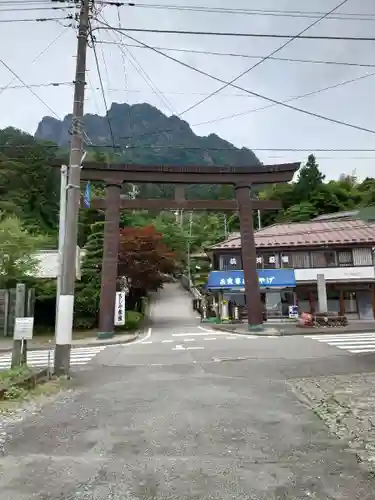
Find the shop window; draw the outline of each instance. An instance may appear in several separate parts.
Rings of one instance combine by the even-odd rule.
[[[351,250],[346,250],[348,251],[338,251],[337,253],[338,265],[341,267],[348,267],[353,266],[353,255]]]
[[[261,255],[257,255],[256,260],[256,268],[259,269],[263,269],[263,257]]]
[[[264,305],[267,318],[278,318],[282,317],[287,318],[289,317],[289,306],[294,305],[294,295],[293,291],[287,290],[280,291],[268,291],[264,293],[264,298],[262,298]]]
[[[288,256],[289,263],[292,263],[288,267],[299,269],[309,268],[310,266],[310,261],[308,252],[292,252],[288,253],[283,253],[282,256]],[[287,267],[285,266],[283,265],[283,267]]]
[[[344,294],[344,300],[345,314],[353,314],[358,313],[358,308],[356,292],[349,292],[345,291]]]
[[[281,267],[284,268],[293,268],[292,257],[290,253],[282,253],[281,256],[280,260],[281,262]]]
[[[328,312],[333,313],[339,314],[340,312],[340,292],[337,290],[332,290],[328,289],[326,293],[327,293],[327,302]]]
[[[314,252],[311,252],[311,257],[312,267],[317,268],[335,267],[337,266],[336,257],[336,252],[334,251],[318,251]]]
[[[223,255],[221,256],[220,257],[220,270],[226,271],[233,270],[238,270],[242,269],[242,260],[240,255]]]
[[[278,255],[274,253],[265,253],[267,254],[263,254],[263,265],[264,269],[274,269],[279,267],[278,264]]]

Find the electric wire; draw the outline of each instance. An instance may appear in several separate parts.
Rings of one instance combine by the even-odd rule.
[[[153,29],[149,28],[123,28],[119,31],[124,32],[163,34],[188,35],[199,36],[229,37],[277,39],[288,39],[293,37],[294,35],[289,34],[261,33],[227,32],[200,31],[192,30]],[[375,42],[375,37],[367,37],[363,36],[359,37],[351,36],[341,36],[307,35],[301,35],[294,38],[304,40],[323,40],[342,41],[365,42]],[[98,27],[97,30],[101,30],[106,29],[116,31],[120,30],[114,26],[109,26],[105,28]]]
[[[20,19],[0,19],[0,23],[18,23],[31,22],[35,22],[39,23],[46,22],[54,21],[56,22],[66,20],[74,20],[74,16],[72,15],[67,15],[69,16],[61,17],[40,18]]]
[[[73,86],[73,82],[69,82],[52,82],[44,83],[32,84],[28,84],[26,85],[30,88],[49,88],[67,86]],[[0,87],[0,95],[4,90],[9,90],[24,89],[24,85],[16,85],[4,86]]]
[[[70,9],[76,9],[76,6],[71,5],[73,6],[59,7],[52,7],[54,6],[48,7],[37,7],[23,8],[17,9],[5,8],[5,9],[0,6],[0,13],[7,12],[17,13],[18,12],[22,12],[51,11],[61,10]]]
[[[124,149],[149,148],[171,149],[175,148],[177,149],[196,150],[219,151],[225,151],[244,152],[248,151],[265,152],[295,152],[310,153],[312,154],[325,152],[348,153],[346,152],[355,153],[375,153],[375,149],[367,148],[320,148],[322,147],[298,148],[294,147],[290,148],[259,148],[249,147],[243,148],[229,147],[189,146],[182,144],[167,144],[163,145],[153,144],[139,144],[137,145],[124,145],[126,146],[117,145],[118,148],[124,147]],[[107,144],[89,144],[91,148],[112,147],[114,146]],[[4,144],[0,144],[0,148],[10,148],[15,147],[12,145]],[[45,147],[50,148],[58,148],[57,144],[46,144]],[[31,146],[19,144],[21,145],[17,145],[17,149],[29,148]],[[346,157],[341,157],[341,159],[346,159]],[[363,156],[358,158],[364,158]]]
[[[347,122],[329,117],[300,108],[294,106],[275,99],[250,90],[235,84],[230,84],[231,87],[272,103],[297,112],[329,122],[344,126],[350,128],[373,134],[375,134],[375,130],[371,129]],[[141,44],[158,54],[172,61],[197,73],[223,84],[228,83],[224,80],[209,73],[204,70],[193,66],[172,56],[168,55],[141,41],[128,34],[123,35],[136,43]]]
[[[101,74],[99,62],[96,49],[95,40],[92,32],[91,21],[90,23],[90,37],[95,60],[96,67],[102,95],[103,101],[105,108],[106,112],[106,116],[113,146],[113,150],[117,149],[116,148],[114,135],[111,121],[108,112],[109,111],[106,98],[103,82]]]
[[[32,60],[31,65],[35,64],[43,55],[47,53],[52,46],[67,32],[68,28],[66,27],[50,42],[49,42],[47,46]],[[0,89],[0,95],[15,82],[18,78],[15,75],[5,86]]]
[[[293,102],[297,100],[312,96],[317,95],[326,91],[334,89],[353,83],[364,80],[371,77],[375,76],[375,71],[355,78],[343,81],[342,82],[325,87],[300,95],[292,97],[282,101],[282,103],[286,103]],[[199,126],[206,125],[219,122],[238,117],[247,115],[256,112],[269,109],[278,105],[273,103],[267,105],[255,108],[250,109],[245,111],[224,116],[219,118],[208,120],[201,122],[193,124],[192,126]]]
[[[163,47],[155,46],[155,49],[162,51],[166,51],[188,53],[206,55],[252,59],[260,59],[264,57],[263,55],[252,55],[236,53],[220,52],[202,50],[179,48]],[[365,63],[361,63],[319,60],[276,57],[268,57],[269,60],[315,64],[339,65],[344,66],[362,67],[369,68],[374,68],[375,64]],[[123,43],[123,46],[141,49],[146,49],[148,48],[138,44]],[[96,44],[118,44],[115,42],[104,40],[97,40]]]
[[[1,59],[0,58],[0,63],[11,73],[12,73],[15,78],[20,81],[21,84],[26,88],[44,105],[56,118],[60,120],[60,118],[58,114],[31,88],[26,84],[12,68],[6,63]]]
[[[315,26],[331,14],[348,2],[348,0],[342,0],[339,4],[328,12],[318,19],[314,21],[301,31],[285,42],[280,46],[265,56],[260,60],[228,82],[218,88],[209,95],[200,100],[187,108],[178,115],[181,116],[194,109],[227,88],[229,86],[248,74],[253,70],[258,67],[266,61],[271,57],[274,56],[310,29]]]
[[[124,87],[125,103],[128,99],[127,100],[128,85],[128,78],[126,64],[127,59],[126,59],[125,55],[122,51],[121,53],[121,57],[123,70],[124,82]],[[128,124],[129,130],[131,133],[132,129],[132,125],[131,108],[132,107],[128,106]],[[118,27],[122,29],[121,18],[120,10],[118,7],[117,10],[117,15]]]
[[[158,87],[141,65],[132,53],[127,48],[125,54],[124,48],[120,45],[118,45],[119,50],[134,68],[143,79],[150,88],[152,89],[154,93],[162,103],[173,115],[178,113],[169,100],[164,94]],[[117,36],[119,36],[119,40],[122,41],[123,37],[121,33],[116,33]],[[108,24],[102,13],[101,17],[104,23]],[[109,36],[112,36],[111,32]]]
[[[234,14],[256,16],[254,15],[264,16],[310,18],[318,18],[324,14],[324,12],[305,11],[295,10],[255,9],[235,8],[211,7],[195,5],[190,6],[184,5],[158,4],[144,4],[132,2],[122,2],[101,0],[97,3],[104,5],[119,7],[128,7],[152,9],[182,11],[209,13],[226,14]],[[375,20],[375,14],[353,13],[341,13],[339,14],[333,15],[328,19],[337,20],[348,20],[371,21]]]

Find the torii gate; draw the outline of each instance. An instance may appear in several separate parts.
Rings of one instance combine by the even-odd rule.
[[[127,209],[169,210],[174,209],[228,211],[238,210],[239,214],[243,266],[249,330],[258,330],[262,328],[263,320],[258,277],[256,267],[256,255],[252,209],[267,210],[280,208],[275,201],[251,200],[251,186],[273,183],[285,183],[291,181],[301,163],[293,163],[277,165],[248,167],[168,166],[125,164],[110,164],[91,162],[84,162],[81,174],[81,180],[104,181],[106,185],[106,198],[93,200],[93,208],[105,208],[104,241],[99,322],[99,333],[109,336],[113,334],[118,259],[120,210]],[[148,200],[138,199],[130,200],[121,198],[121,185],[125,183],[143,183],[176,184],[175,200]],[[189,184],[231,184],[235,186],[236,200],[185,200],[183,194],[183,186]]]

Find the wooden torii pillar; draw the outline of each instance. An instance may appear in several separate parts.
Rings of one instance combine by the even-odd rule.
[[[251,186],[273,183],[283,183],[291,181],[301,163],[264,166],[245,167],[165,166],[106,164],[87,162],[83,166],[81,180],[102,181],[106,183],[106,200],[93,200],[93,208],[105,208],[104,244],[100,309],[99,328],[102,336],[113,336],[118,253],[119,245],[119,231],[120,209],[170,210],[175,209],[225,211],[239,211],[242,255],[249,330],[261,330],[263,322],[259,283],[256,268],[256,254],[252,213],[254,209],[262,210],[279,208],[274,202],[251,199]],[[236,200],[181,200],[181,189],[176,200],[129,200],[121,199],[121,186],[123,182],[138,183],[166,183],[179,185],[198,184],[231,184],[235,186]]]

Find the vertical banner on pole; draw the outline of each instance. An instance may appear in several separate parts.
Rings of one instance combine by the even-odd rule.
[[[85,188],[84,195],[84,204],[86,208],[90,208],[91,204],[91,185],[89,181],[88,181]]]
[[[115,326],[124,326],[125,324],[126,299],[126,292],[124,291],[123,291],[116,292],[115,312],[114,317],[114,322]]]

